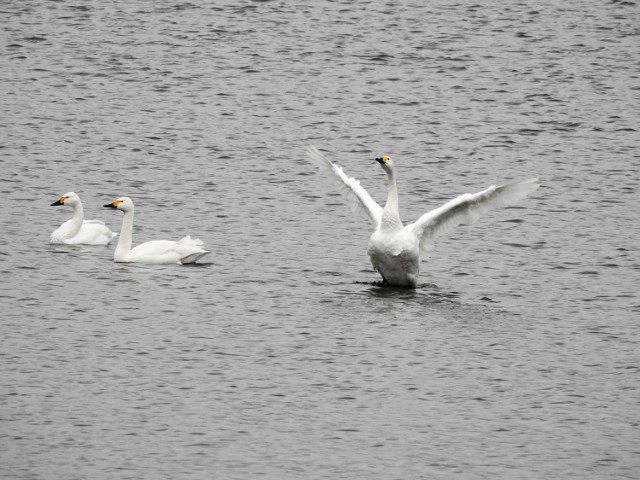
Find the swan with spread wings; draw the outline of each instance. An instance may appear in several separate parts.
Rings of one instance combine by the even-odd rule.
[[[512,205],[536,190],[539,186],[537,177],[505,184],[498,186],[493,185],[475,194],[463,194],[441,206],[424,214],[414,223],[403,225],[399,213],[398,194],[396,182],[396,168],[393,160],[387,156],[382,156],[376,159],[386,173],[388,180],[388,195],[384,208],[377,204],[356,179],[347,176],[339,165],[330,161],[315,146],[309,146],[307,152],[311,160],[322,170],[330,174],[339,181],[344,190],[351,198],[352,206],[365,212],[373,222],[375,229],[369,240],[368,252],[373,266],[380,274],[385,284],[404,287],[415,288],[418,282],[421,257],[432,247],[435,239],[462,223],[470,224],[492,209]]]

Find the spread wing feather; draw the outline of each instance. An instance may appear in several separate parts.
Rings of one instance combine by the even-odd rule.
[[[534,191],[539,187],[538,178],[533,178],[522,181],[509,183],[499,186],[492,186],[478,193],[461,195],[442,206],[422,215],[413,225],[413,232],[420,240],[420,252],[425,253],[431,249],[436,238],[448,232],[461,223],[470,224],[494,208],[509,206],[524,198]]]
[[[348,177],[340,166],[330,161],[314,146],[310,145],[307,150],[309,157],[322,171],[330,174],[335,178],[339,179],[342,190],[350,200],[351,209],[357,212],[364,212],[370,217],[376,228],[378,227],[381,221],[383,208],[376,203],[367,191],[360,185],[359,181],[352,177]]]

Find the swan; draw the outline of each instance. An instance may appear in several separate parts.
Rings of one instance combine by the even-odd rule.
[[[399,210],[395,163],[390,157],[385,155],[375,159],[382,167],[388,177],[388,196],[384,208],[377,204],[355,178],[347,176],[341,167],[328,159],[312,144],[307,151],[310,158],[320,169],[330,174],[340,181],[344,191],[350,196],[353,208],[366,212],[374,224],[375,230],[369,239],[368,252],[373,267],[382,276],[383,284],[412,288],[417,286],[419,274],[420,260],[433,245],[435,239],[448,232],[461,223],[472,223],[493,208],[508,206],[524,198],[539,187],[538,177],[497,186],[493,185],[475,194],[467,193],[459,196],[439,207],[424,214],[414,223],[403,225],[399,214]]]
[[[120,236],[114,254],[114,262],[158,264],[183,264],[194,263],[201,257],[209,252],[201,248],[203,241],[186,236],[179,241],[159,240],[148,241],[131,249],[134,211],[133,201],[128,197],[123,197],[103,206],[120,210],[124,212],[123,221]]]
[[[73,192],[68,192],[49,206],[70,206],[73,210],[73,217],[64,223],[50,235],[50,243],[55,244],[64,244],[107,245],[117,235],[108,228],[103,221],[97,220],[84,220],[84,213],[82,204],[78,195]]]

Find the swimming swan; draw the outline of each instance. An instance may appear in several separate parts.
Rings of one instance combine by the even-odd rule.
[[[153,264],[181,264],[194,263],[201,257],[209,252],[200,247],[204,244],[201,240],[186,236],[179,241],[155,240],[143,243],[131,249],[134,211],[133,201],[128,197],[121,197],[111,203],[103,206],[120,210],[124,212],[123,221],[119,240],[114,253],[114,261],[119,262],[129,262]]]
[[[78,195],[73,192],[68,192],[49,206],[60,206],[58,205],[70,206],[73,210],[73,217],[64,223],[50,235],[50,243],[55,244],[65,244],[108,245],[117,234],[113,232],[101,220],[84,220],[83,206]]]
[[[399,214],[397,185],[393,159],[387,156],[376,158],[388,176],[388,196],[384,209],[378,205],[356,179],[347,176],[341,167],[329,160],[313,146],[309,146],[307,152],[311,159],[317,166],[341,180],[343,188],[351,198],[353,208],[364,210],[375,224],[375,230],[369,241],[368,252],[373,266],[381,275],[385,284],[414,288],[417,286],[421,256],[425,254],[433,245],[435,239],[463,222],[470,224],[492,209],[510,205],[524,198],[539,187],[537,178],[497,186],[493,185],[478,193],[461,195],[440,207],[423,214],[416,222],[403,226]]]

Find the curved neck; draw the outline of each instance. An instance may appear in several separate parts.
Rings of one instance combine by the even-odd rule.
[[[119,262],[131,249],[134,211],[132,210],[124,212],[123,220],[117,246],[114,253],[114,259]]]
[[[383,212],[381,224],[382,229],[387,230],[397,230],[403,227],[400,217],[399,212],[398,195],[396,183],[395,173],[394,169],[386,172],[388,177],[388,194],[386,203]]]
[[[75,236],[80,230],[83,224],[84,216],[83,207],[81,203],[76,203],[78,204],[73,205],[73,216],[71,220],[71,229],[72,233],[71,237]]]

